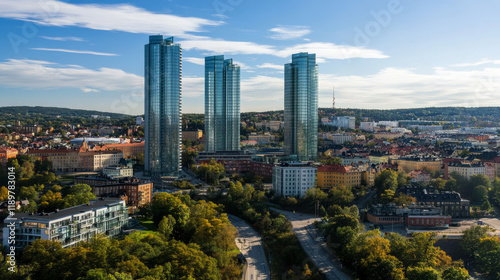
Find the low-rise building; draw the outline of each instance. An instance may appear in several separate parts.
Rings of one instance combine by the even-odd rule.
[[[326,189],[330,189],[342,185],[353,187],[357,187],[362,185],[363,183],[369,186],[374,186],[375,175],[376,173],[374,169],[364,164],[359,165],[326,165],[318,167],[318,176],[317,184],[319,188]]]
[[[228,174],[240,174],[248,172],[250,169],[251,154],[246,151],[217,151],[215,152],[202,152],[198,153],[197,164],[208,163],[213,159],[220,163],[224,163],[225,172]]]
[[[189,140],[194,142],[199,140],[199,139],[203,137],[203,131],[199,129],[188,129],[182,131],[182,139],[185,140]]]
[[[455,172],[464,177],[468,179],[470,179],[471,176],[479,174],[486,175],[486,168],[484,164],[480,162],[476,163],[454,162],[449,162],[447,166],[447,168],[445,168],[445,179],[448,179],[449,175],[454,172]]]
[[[444,228],[448,227],[452,220],[451,216],[441,214],[440,208],[426,205],[420,206],[422,205],[397,206],[393,204],[386,204],[373,205],[367,215],[368,221],[375,224],[403,224],[409,228]]]
[[[413,156],[406,157],[402,157],[397,159],[391,159],[391,163],[398,164],[398,168],[408,173],[415,170],[421,170],[425,168],[428,170],[439,171],[441,170],[443,162],[440,158],[433,157]]]
[[[460,194],[456,192],[443,191],[439,191],[433,188],[428,188],[416,186],[412,185],[413,186],[405,186],[398,189],[397,192],[406,194],[415,198],[418,205],[424,205],[433,206],[441,209],[441,213],[445,215],[449,215],[453,217],[470,217],[470,201],[461,198]]]
[[[61,243],[63,248],[71,247],[75,246],[81,242],[88,241],[93,237],[99,234],[104,234],[111,237],[120,234],[128,225],[128,211],[124,201],[120,199],[110,198],[102,198],[97,200],[94,200],[87,204],[80,205],[50,213],[16,213],[15,220],[6,218],[4,222],[3,237],[3,246],[10,246],[14,245],[16,249],[21,249],[38,239],[57,241]],[[15,244],[9,244],[9,236],[10,230],[8,226],[14,223],[15,233]]]
[[[18,154],[18,150],[14,148],[4,147],[0,147],[0,163],[1,165],[5,165],[10,158],[15,158]]]
[[[106,176],[112,178],[116,178],[133,177],[133,168],[131,167],[126,167],[118,165],[114,166],[108,166],[104,168],[103,167],[102,174]]]
[[[415,183],[428,183],[431,181],[431,177],[429,172],[424,171],[420,170],[414,170],[409,173],[410,178],[411,176],[410,182]]]
[[[151,202],[152,198],[153,182],[136,179],[131,179],[129,180],[121,180],[113,183],[109,182],[108,184],[98,185],[91,186],[93,194],[99,197],[125,197],[130,210],[134,210],[138,207],[142,206]]]
[[[316,182],[317,168],[309,163],[293,162],[295,163],[282,163],[281,165],[273,167],[272,188],[278,196],[289,196],[300,197],[304,196],[307,190],[313,188]]]
[[[257,144],[268,144],[275,141],[276,137],[267,132],[263,134],[258,134],[254,132],[253,132],[248,136],[248,140],[257,142]]]
[[[360,122],[360,124],[359,129],[362,130],[369,132],[374,132],[377,126],[378,125],[374,122]]]

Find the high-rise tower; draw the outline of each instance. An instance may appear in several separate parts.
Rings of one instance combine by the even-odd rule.
[[[173,37],[165,38],[161,35],[149,36],[149,44],[145,44],[145,175],[153,177],[170,176],[178,176],[181,168],[181,143],[182,139],[181,128],[181,89],[182,67],[182,50],[180,44],[174,44]]]
[[[240,149],[240,67],[233,63],[232,59],[224,59],[223,55],[205,57],[205,151],[209,152],[220,151],[236,151]]]
[[[316,63],[315,54],[304,53],[292,54],[292,62],[285,65],[285,84],[284,107],[284,144],[285,152],[289,155],[297,155],[298,161],[313,161],[317,160],[318,122],[318,66]]]

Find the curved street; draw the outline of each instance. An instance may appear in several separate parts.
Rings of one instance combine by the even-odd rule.
[[[247,267],[243,276],[243,280],[271,280],[270,272],[260,235],[243,220],[233,215],[227,214],[230,221],[237,229],[239,233],[239,237],[236,238],[236,245],[246,259],[247,263]]]
[[[312,215],[295,213],[288,211],[273,209],[275,211],[285,216],[292,224],[293,230],[307,255],[321,272],[325,274],[326,278],[330,280],[350,280],[351,278],[340,270],[341,265],[331,251],[327,248],[326,244],[316,230],[313,224],[314,220],[320,220]]]

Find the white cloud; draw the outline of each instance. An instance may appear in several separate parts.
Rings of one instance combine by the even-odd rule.
[[[329,59],[371,58],[385,58],[389,57],[378,50],[361,47],[346,45],[337,45],[332,43],[320,42],[315,42],[296,45],[279,50],[274,46],[257,44],[252,42],[238,41],[228,41],[220,39],[212,40],[191,40],[181,41],[180,43],[184,49],[189,50],[195,49],[209,51],[211,55],[222,54],[251,54],[272,55],[280,57],[290,57],[293,53],[304,52],[316,53],[317,63],[322,63]]]
[[[203,65],[205,64],[205,60],[204,58],[188,57],[183,57],[182,60],[185,61],[195,64],[199,65]]]
[[[4,1],[0,2],[0,17],[29,21],[42,25],[63,27],[70,26],[74,26],[98,30],[111,30],[135,33],[156,34],[167,34],[172,36],[187,37],[193,38],[193,35],[187,33],[203,31],[203,26],[213,26],[222,24],[223,22],[194,17],[184,17],[168,14],[154,13],[132,5],[126,4],[103,5],[97,4],[73,4],[55,0],[18,0],[14,1]]]
[[[82,91],[86,93],[97,92],[99,92],[99,90],[90,88],[81,88]]]
[[[444,68],[435,68],[433,73],[425,74],[417,73],[414,69],[386,68],[373,75],[361,76],[340,76],[325,74],[319,74],[319,106],[331,107],[332,87],[335,86],[337,107],[366,108],[376,108],[380,109],[422,107],[455,106],[500,106],[500,68],[486,68],[481,70],[467,71],[457,71]]]
[[[143,88],[143,77],[131,73],[127,73],[120,69],[108,68],[101,68],[94,70],[82,67],[77,67],[57,64],[51,62],[22,59],[10,59],[0,63],[0,84],[4,86],[37,89],[72,88],[76,88],[86,92],[95,90],[114,91],[129,91],[135,88]]]
[[[49,51],[62,52],[70,53],[83,54],[87,54],[103,56],[117,56],[117,54],[110,53],[96,52],[92,51],[76,50],[61,49],[45,48],[30,48],[33,50]]]
[[[81,42],[86,41],[82,38],[78,37],[54,37],[44,36],[40,36],[41,38],[49,40],[60,41],[79,41]]]
[[[272,55],[275,51],[273,46],[267,45],[262,45],[251,42],[239,41],[227,41],[220,39],[215,39],[211,40],[189,40],[181,41],[180,43],[183,49],[188,50],[194,49],[199,50],[204,50],[209,51],[212,55],[221,54],[267,54]]]
[[[258,68],[267,68],[279,70],[283,70],[284,69],[284,65],[280,65],[269,63],[263,63],[265,64],[257,65]]]
[[[493,64],[497,65],[500,64],[500,60],[494,60],[486,59],[482,59],[482,60],[477,62],[471,63],[462,63],[450,65],[450,66],[455,67],[466,67],[477,66],[487,64]]]
[[[299,38],[304,36],[310,33],[311,32],[308,26],[279,26],[268,30],[274,33],[274,34],[268,37],[277,40],[286,40]]]
[[[234,61],[232,62],[240,67],[240,69],[253,69],[253,67],[247,65],[247,64],[237,61]]]
[[[256,111],[260,111],[279,110],[283,109],[284,83],[283,78],[272,77],[261,75],[241,80],[241,112]]]
[[[300,44],[283,49],[276,52],[275,55],[281,57],[286,57],[290,56],[295,53],[301,52],[305,52],[316,53],[317,58],[324,59],[339,59],[362,58],[386,58],[390,57],[386,55],[381,52],[381,51],[364,47],[353,46],[347,45],[337,45],[333,43],[321,42],[314,42],[310,43]]]
[[[204,81],[204,77],[183,77],[182,80],[182,96],[185,97],[199,97],[204,95],[205,86]]]

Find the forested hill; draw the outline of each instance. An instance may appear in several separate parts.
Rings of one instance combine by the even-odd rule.
[[[74,109],[53,107],[31,106],[9,106],[7,107],[0,107],[0,118],[4,118],[7,116],[50,116],[54,117],[59,116],[62,118],[74,117],[79,118],[89,118],[93,115],[108,116],[112,119],[119,119],[128,118],[132,117],[129,115],[89,110]]]
[[[427,108],[396,109],[386,110],[362,109],[338,108],[340,109],[324,108],[319,109],[323,112],[326,117],[330,116],[334,113],[338,116],[354,116],[358,119],[366,119],[375,121],[386,120],[417,120],[415,119],[434,121],[465,121],[473,123],[480,122],[485,122],[496,123],[497,126],[500,121],[500,107],[431,107]]]

